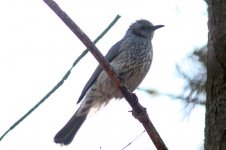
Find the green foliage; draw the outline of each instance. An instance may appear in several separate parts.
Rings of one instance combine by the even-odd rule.
[[[206,59],[207,53],[207,48],[206,46],[202,47],[202,48],[194,50],[192,54],[191,54],[186,58],[184,62],[181,63],[176,65],[176,69],[179,76],[183,78],[186,83],[183,92],[180,97],[183,100],[189,104],[205,104],[206,98],[206,88],[205,90],[207,77],[206,72],[207,63]]]

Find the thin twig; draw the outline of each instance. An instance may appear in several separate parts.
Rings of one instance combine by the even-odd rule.
[[[136,139],[134,139],[121,149],[122,150],[124,150],[135,141],[144,133],[145,133],[145,130],[136,137],[134,138]]]
[[[49,92],[36,104],[25,114],[18,120],[12,125],[10,127],[0,138],[0,141],[13,129],[28,116],[42,104],[48,97],[56,91],[59,87],[63,85],[64,81],[68,78],[71,72],[71,71],[82,58],[87,54],[89,50],[87,49],[85,50],[84,50],[80,56],[76,59],[72,66],[66,73],[63,77]],[[109,30],[117,21],[120,17],[118,14],[115,18],[103,32],[95,39],[93,43],[97,43]]]
[[[125,98],[132,108],[132,113],[134,117],[140,121],[143,125],[148,134],[152,140],[154,144],[158,150],[167,150],[167,148],[163,141],[154,127],[149,118],[147,114],[146,110],[143,106],[142,107],[138,101],[138,99],[135,94],[131,93],[119,79],[116,73],[113,69],[111,65],[106,61],[104,57],[97,48],[83,31],[79,28],[77,24],[73,22],[70,18],[65,12],[61,10],[57,3],[52,0],[44,0],[44,1],[58,16],[71,30],[82,42],[90,51],[110,77],[114,82],[119,90],[121,91]]]

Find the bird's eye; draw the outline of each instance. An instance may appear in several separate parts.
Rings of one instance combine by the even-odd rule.
[[[141,29],[146,29],[146,26],[142,26]]]
[[[146,30],[150,28],[150,26],[142,26],[141,29]]]

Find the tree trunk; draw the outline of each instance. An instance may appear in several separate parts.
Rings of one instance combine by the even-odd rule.
[[[209,30],[208,41],[208,48],[207,69],[207,92],[206,111],[205,134],[205,150],[226,150],[226,0],[208,0],[208,11],[209,17],[208,26]]]

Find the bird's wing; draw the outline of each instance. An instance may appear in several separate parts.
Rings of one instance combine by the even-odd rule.
[[[77,103],[81,102],[81,101],[85,95],[86,93],[96,80],[97,78],[100,74],[103,69],[102,68],[99,64],[96,69],[88,81],[83,89],[79,98],[77,102]],[[118,42],[114,45],[113,45],[105,56],[105,59],[109,62],[110,62],[121,52],[120,50],[120,46],[122,42],[122,40],[121,40]]]

